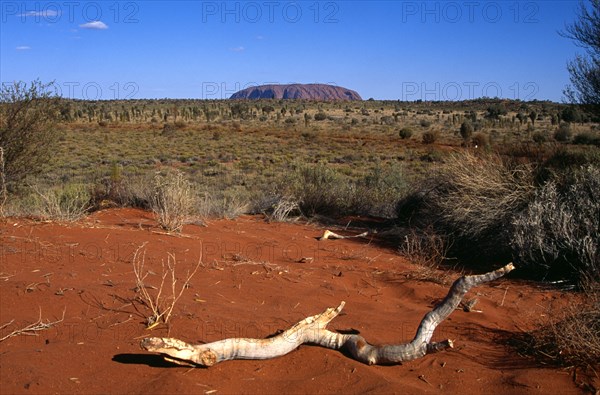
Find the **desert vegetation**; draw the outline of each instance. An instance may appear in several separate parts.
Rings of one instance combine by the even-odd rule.
[[[308,218],[342,221],[349,216],[381,217],[397,250],[427,268],[422,278],[445,282],[434,274],[440,266],[466,270],[487,270],[513,260],[519,269],[515,275],[585,291],[581,309],[544,325],[553,331],[535,332],[538,343],[571,327],[573,319],[590,333],[597,333],[598,314],[600,186],[600,121],[580,106],[535,101],[528,102],[483,98],[466,102],[399,102],[395,101],[321,102],[276,100],[236,101],[167,100],[91,101],[64,100],[45,94],[47,87],[37,82],[31,85],[17,84],[2,91],[0,133],[2,212],[4,216],[25,215],[68,222],[105,207],[131,206],[151,210],[165,231],[179,233],[187,223],[221,217],[234,218],[241,214],[264,214],[269,221]],[[169,318],[164,306],[153,312],[154,320]],[[156,296],[144,295],[151,310],[157,305]],[[589,360],[598,357],[597,348],[587,347]],[[143,290],[145,274],[139,270],[139,287]],[[552,342],[579,355],[573,346]],[[176,291],[169,301],[177,302]]]

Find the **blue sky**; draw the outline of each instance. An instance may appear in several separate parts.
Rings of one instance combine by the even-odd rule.
[[[2,1],[0,5],[0,79],[2,83],[34,80],[55,81],[64,97],[93,99],[136,98],[188,98],[217,99],[226,98],[239,89],[265,83],[330,83],[356,90],[363,98],[397,100],[465,100],[484,96],[562,101],[562,89],[569,83],[566,62],[582,50],[556,32],[576,18],[577,1],[384,1],[380,2],[338,1],[113,1]]]

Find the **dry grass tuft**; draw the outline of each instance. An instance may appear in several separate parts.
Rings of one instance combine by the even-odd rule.
[[[268,216],[268,222],[286,222],[290,220],[290,216],[292,212],[300,212],[300,208],[298,202],[292,199],[283,197],[278,199],[271,207],[272,211]]]
[[[506,217],[510,216],[525,205],[534,191],[532,172],[530,166],[508,166],[498,155],[487,155],[479,156],[467,151],[463,153],[451,156],[445,164],[440,175],[440,185],[434,193],[433,202],[437,207],[439,215],[444,222],[451,225],[460,234],[475,238],[485,234],[488,230],[506,222]]]
[[[450,273],[446,270],[441,270],[441,265],[445,262],[449,248],[447,240],[434,232],[430,227],[422,231],[412,229],[405,235],[402,243],[399,249],[400,254],[407,258],[411,262],[419,266],[420,269],[410,275],[410,279],[432,281],[441,284],[448,284],[451,280]]]
[[[192,186],[183,173],[175,169],[164,174],[158,173],[154,177],[152,189],[153,193],[150,197],[150,204],[152,211],[156,213],[158,217],[158,221],[161,227],[170,232],[180,232],[183,226],[186,222],[191,214],[195,199]]]
[[[34,187],[33,188],[37,196],[34,205],[36,206],[35,210],[44,218],[48,219],[64,221],[75,221],[86,215],[91,207],[91,195],[88,186],[83,184],[67,184],[62,186],[49,188],[41,191]]]

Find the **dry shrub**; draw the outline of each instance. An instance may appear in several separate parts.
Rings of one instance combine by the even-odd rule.
[[[471,152],[462,152],[449,157],[433,177],[420,184],[417,190],[399,201],[396,208],[396,214],[399,221],[422,229],[433,227],[437,233],[443,235],[452,241],[452,255],[460,257],[465,264],[467,260],[474,263],[492,257],[502,261],[510,260],[510,226],[513,217],[525,207],[534,191],[532,171],[528,165],[513,166],[503,161],[498,155],[490,154],[475,155]]]
[[[270,211],[267,215],[269,222],[285,222],[290,220],[290,215],[294,212],[300,214],[300,209],[298,204],[295,200],[285,197],[280,197],[270,206]]]
[[[37,321],[29,325],[12,330],[11,332],[1,337],[0,338],[0,343],[12,337],[21,335],[32,336],[38,336],[40,331],[47,330],[64,321],[66,311],[66,307],[64,310],[61,318],[54,321],[46,320],[46,323],[42,318],[41,306],[40,308],[39,317]],[[14,319],[0,326],[0,331],[8,327],[14,323]]]
[[[420,231],[412,228],[408,233],[404,235],[403,241],[399,249],[400,253],[412,262],[425,266],[437,269],[443,262],[446,256],[447,248],[447,244],[443,238],[435,233],[431,228]]]
[[[537,330],[527,333],[518,341],[513,340],[513,344],[522,352],[530,355],[544,363],[563,366],[578,366],[585,367],[590,366],[597,369],[600,365],[600,283],[588,281],[584,288],[584,300],[579,304],[569,305],[559,318],[554,318]]]
[[[191,213],[194,203],[194,198],[193,189],[191,183],[187,180],[182,172],[176,170],[172,170],[165,173],[156,173],[153,181],[152,190],[152,194],[150,197],[150,206],[153,212],[157,213],[159,225],[169,232],[179,232],[187,221]]]
[[[580,169],[566,182],[559,179],[550,180],[537,190],[534,198],[528,206],[514,221],[514,234],[512,242],[515,257],[524,264],[543,273],[563,277],[578,277],[581,272],[599,282],[600,278],[600,168],[590,165]]]
[[[145,268],[145,262],[146,252],[144,243],[135,252],[132,263],[134,276],[136,281],[136,290],[139,294],[138,300],[149,308],[152,314],[147,319],[147,327],[150,329],[158,325],[161,319],[165,324],[168,323],[176,304],[188,287],[191,280],[202,264],[202,256],[192,270],[188,270],[182,284],[178,285],[179,278],[176,274],[176,266],[177,262],[175,256],[169,252],[167,262],[161,261],[162,269],[160,276],[160,284],[157,286],[148,285],[147,279],[150,274],[155,274]]]
[[[286,191],[294,200],[298,201],[301,211],[309,215],[322,214],[335,215],[343,213],[348,211],[348,197],[351,193],[348,179],[330,167],[323,164],[313,166],[300,166],[284,180]]]
[[[46,189],[40,191],[37,187],[33,187],[36,193],[32,203],[33,214],[37,214],[44,218],[48,219],[64,221],[75,221],[86,215],[91,207],[91,196],[89,186],[82,184],[66,184],[62,186],[53,187]]]
[[[209,218],[218,218],[235,219],[241,215],[254,212],[253,207],[253,203],[254,195],[247,190],[240,188],[234,188],[226,190],[219,190],[212,188],[199,194],[194,211],[199,217],[204,219]]]
[[[489,147],[490,143],[490,141],[489,137],[485,134],[481,133],[476,133],[472,138],[472,145],[473,145],[477,147],[483,147],[481,148]]]
[[[437,209],[442,221],[460,235],[468,236],[475,239],[492,229],[497,228],[507,223],[510,217],[526,205],[534,189],[531,169],[527,166],[512,167],[503,162],[499,156],[493,154],[477,156],[470,151],[450,157],[443,167],[439,176],[439,183],[431,198],[431,203]]]
[[[410,278],[417,280],[426,280],[435,282],[441,284],[447,284],[450,280],[449,272],[446,270],[440,270],[441,266],[446,260],[448,249],[448,243],[445,238],[435,233],[433,229],[429,228],[422,230],[410,229],[404,236],[398,252],[412,263],[419,265],[420,268],[415,273],[411,273]]]
[[[432,227],[438,233],[452,241],[451,254],[460,259],[463,264],[472,265],[487,261],[514,260],[521,269],[521,273],[542,281],[555,280],[579,281],[582,273],[596,280],[600,279],[600,260],[598,256],[600,240],[600,167],[594,164],[572,165],[571,155],[554,157],[536,169],[531,165],[515,165],[500,159],[497,155],[485,154],[480,156],[467,152],[450,157],[436,175],[422,184],[419,189],[399,202],[396,212],[400,222],[422,229]]]

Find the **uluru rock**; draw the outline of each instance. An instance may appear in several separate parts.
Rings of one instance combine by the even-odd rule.
[[[233,94],[229,99],[300,99],[326,101],[349,100],[362,100],[359,94],[352,90],[338,86],[323,84],[271,84],[251,87],[241,90]]]

